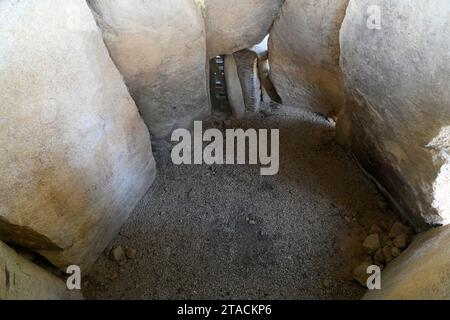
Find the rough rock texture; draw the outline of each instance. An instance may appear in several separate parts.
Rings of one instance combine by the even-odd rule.
[[[55,300],[82,299],[83,297],[79,291],[69,291],[64,281],[58,278],[17,254],[15,251],[0,241],[0,300]]]
[[[149,134],[121,77],[110,58],[94,19],[84,0],[67,0],[63,2],[48,0],[15,1],[5,0],[0,3],[0,237],[9,242],[13,242],[40,252],[59,268],[75,263],[85,269],[92,263],[115,234],[152,182],[155,174],[155,165],[151,149]]]
[[[257,68],[258,66],[258,73],[259,79],[261,83],[261,96],[262,109],[266,110],[270,110],[273,103],[281,104],[281,99],[277,93],[275,88],[270,78],[270,67],[269,60],[268,43],[269,35],[267,35],[262,42],[252,47],[250,50],[256,53],[258,57]]]
[[[281,99],[278,94],[270,78],[270,65],[268,59],[263,60],[259,59],[258,62],[258,70],[259,78],[261,82],[262,98],[262,103],[267,105],[274,103],[281,104]]]
[[[207,46],[208,56],[211,58],[218,55],[231,54],[243,49],[250,48],[254,45],[261,42],[268,33],[272,25],[273,21],[278,14],[280,8],[284,0],[204,0],[205,4],[205,9],[207,36]]]
[[[448,0],[423,1],[401,0],[397,1],[359,0],[350,2],[341,34],[342,56],[342,65],[347,95],[347,106],[338,124],[338,138],[340,142],[349,146],[367,171],[374,177],[400,211],[420,230],[426,224],[447,224],[450,220],[450,129],[450,67],[449,62],[450,38],[441,36],[450,32],[448,20],[450,9]],[[381,11],[381,29],[367,28],[368,8],[375,4]]]
[[[353,270],[353,279],[362,286],[362,287],[367,288],[367,281],[369,276],[367,272],[368,267],[372,265],[372,263],[370,262],[364,262],[359,265]]]
[[[103,1],[99,0],[88,1],[96,15],[98,23],[103,32],[104,39],[112,58],[124,77],[132,96],[135,100],[145,121],[149,128],[153,139],[166,138],[174,129],[191,126],[192,122],[208,116],[210,111],[208,92],[209,79],[207,75],[208,62],[206,55],[205,25],[200,9],[193,0],[146,0],[140,1],[118,0]]]
[[[344,104],[344,94],[339,65],[339,32],[349,0],[286,0],[282,8],[280,16],[276,21],[270,33],[269,46],[269,56],[271,68],[271,78],[284,104],[296,107],[308,108],[313,111],[325,115],[333,115],[338,113]]]
[[[431,230],[416,237],[410,247],[398,258],[391,263],[382,273],[382,290],[369,291],[364,298],[370,300],[377,299],[392,300],[405,299],[409,300],[426,299],[450,299],[450,229],[448,226]]]
[[[252,112],[258,112],[261,106],[261,82],[259,77],[258,62],[258,57],[256,53],[247,49],[245,49],[233,54],[237,67],[237,71],[240,81],[243,92],[244,100],[246,109]]]
[[[225,55],[225,76],[227,91],[228,100],[232,113],[234,117],[239,119],[245,117],[245,103],[244,99],[242,86],[239,78],[235,59],[233,55]]]
[[[365,240],[363,244],[363,248],[365,252],[366,252],[370,255],[374,255],[381,247],[379,234],[370,234]]]

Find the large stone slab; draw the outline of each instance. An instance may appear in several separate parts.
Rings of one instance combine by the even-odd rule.
[[[137,202],[145,193],[154,179],[155,167],[148,131],[118,71],[111,60],[91,12],[84,0],[33,0],[25,1],[5,0],[0,3],[0,238],[39,251],[54,264],[63,268],[73,264],[80,265],[84,271],[92,264],[121,226]]]
[[[76,290],[72,291],[68,290],[65,282],[50,273],[44,269],[23,258],[5,244],[0,241],[0,300],[70,300],[74,299],[79,300],[83,298],[80,292]]]
[[[258,65],[258,55],[254,52],[248,49],[244,49],[233,54],[237,67],[237,71],[240,81],[243,92],[243,95],[246,109],[251,112],[257,112],[260,110],[261,106],[262,95],[261,90],[261,82],[259,74]]]
[[[344,105],[344,94],[339,65],[340,50],[339,45],[339,31],[344,18],[348,0],[286,0],[283,5],[280,16],[276,21],[270,33],[269,46],[269,54],[271,73],[270,77],[276,89],[284,104],[294,107],[305,108],[324,115],[336,115]]]
[[[233,55],[225,55],[225,78],[226,82],[227,96],[230,107],[232,114],[235,118],[240,119],[244,117],[246,111],[244,97],[240,79],[238,73],[237,67],[235,59]]]
[[[208,60],[206,56],[206,46],[205,25],[201,11],[194,0],[143,0],[139,1],[121,0],[87,0],[95,13],[99,25],[102,30],[104,39],[112,58],[125,79],[127,85],[154,139],[166,138],[172,130],[182,127],[189,127],[195,121],[209,116],[210,108],[208,94],[209,79],[208,74]]]
[[[258,68],[259,78],[261,82],[262,98],[262,104],[261,109],[270,110],[274,106],[281,104],[281,99],[278,94],[270,78],[270,68],[269,59],[263,60],[258,60]]]
[[[429,231],[421,235],[416,237],[408,249],[398,258],[391,263],[382,273],[381,290],[370,291],[365,295],[364,299],[369,300],[439,300],[443,299],[450,300],[450,227],[441,227]]]
[[[450,32],[450,6],[447,0],[424,1],[402,0],[395,1],[369,0],[350,1],[341,34],[342,65],[347,95],[347,106],[338,123],[338,136],[340,142],[350,147],[364,167],[377,181],[400,211],[419,229],[424,228],[426,224],[448,224],[450,220],[450,68],[449,60],[450,38],[441,36]]]
[[[240,50],[249,48],[261,42],[269,32],[275,18],[278,14],[284,0],[204,0],[206,21],[208,56],[211,58],[218,55],[231,54]]]

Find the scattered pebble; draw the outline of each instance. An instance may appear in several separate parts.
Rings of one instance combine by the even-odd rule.
[[[387,208],[388,207],[386,202],[384,201],[380,201],[378,202],[378,206],[381,210],[385,211]]]
[[[394,239],[393,243],[395,247],[402,250],[406,249],[406,248],[408,244],[408,235],[404,234],[402,234]]]
[[[131,259],[135,259],[137,254],[137,250],[133,248],[127,247],[125,251],[125,254],[127,258],[133,260]]]
[[[395,247],[393,248],[392,249],[392,255],[395,259],[396,258],[400,256],[402,252],[399,248]]]
[[[363,248],[366,253],[370,255],[374,255],[381,247],[380,238],[378,234],[370,234],[365,240],[363,244]]]
[[[390,238],[393,239],[394,239],[399,236],[403,234],[405,231],[403,224],[399,222],[396,222],[392,227],[389,233]]]
[[[392,247],[390,246],[386,246],[382,249],[386,264],[388,264],[392,261],[394,257],[392,255]]]
[[[373,224],[370,229],[369,232],[371,234],[381,234],[383,231],[377,224]]]

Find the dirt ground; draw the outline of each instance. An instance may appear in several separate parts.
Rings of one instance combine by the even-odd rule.
[[[254,115],[240,121],[224,122],[218,118],[210,123],[210,127],[251,128],[280,128],[280,171],[278,175],[262,177],[259,173],[259,166],[241,165],[227,166],[189,165],[175,166],[170,160],[170,145],[163,146],[155,154],[158,164],[158,178],[109,248],[119,245],[134,248],[137,253],[135,259],[127,259],[119,263],[108,257],[110,248],[99,259],[85,283],[84,296],[90,299],[360,299],[366,290],[352,280],[351,271],[362,258],[362,243],[373,222],[387,229],[395,220],[394,214],[389,212],[375,187],[364,175],[354,160],[332,140],[333,126],[327,120],[306,112],[286,115],[281,111],[272,116]]]

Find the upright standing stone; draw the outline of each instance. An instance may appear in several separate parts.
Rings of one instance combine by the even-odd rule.
[[[155,164],[152,154],[149,134],[125,85],[120,74],[111,60],[91,12],[84,0],[30,0],[26,1],[4,0],[0,2],[0,232],[0,238],[39,251],[54,264],[63,268],[72,264],[81,266],[85,272],[115,235],[135,205],[151,185],[155,175]]]
[[[349,146],[362,164],[374,177],[396,205],[419,229],[426,224],[448,224],[450,220],[450,68],[449,60],[450,37],[442,36],[450,33],[450,8],[448,0],[419,1],[409,0],[384,1],[379,0],[351,0],[341,32],[342,58],[341,62],[347,95],[347,106],[338,123],[338,135],[340,142]]]
[[[324,115],[337,115],[343,107],[344,101],[344,94],[339,65],[340,48],[339,43],[339,31],[344,18],[348,0],[285,0],[280,16],[276,21],[270,33],[269,48],[269,55],[271,71],[271,79],[284,104],[295,107],[305,108]]]
[[[127,85],[154,139],[166,138],[175,128],[190,127],[194,120],[201,120],[209,115],[210,109],[208,94],[209,80],[206,53],[205,23],[200,9],[194,0],[143,0],[139,1],[121,0],[87,0],[96,15],[98,24],[102,30],[104,39],[112,58],[125,79]]]

